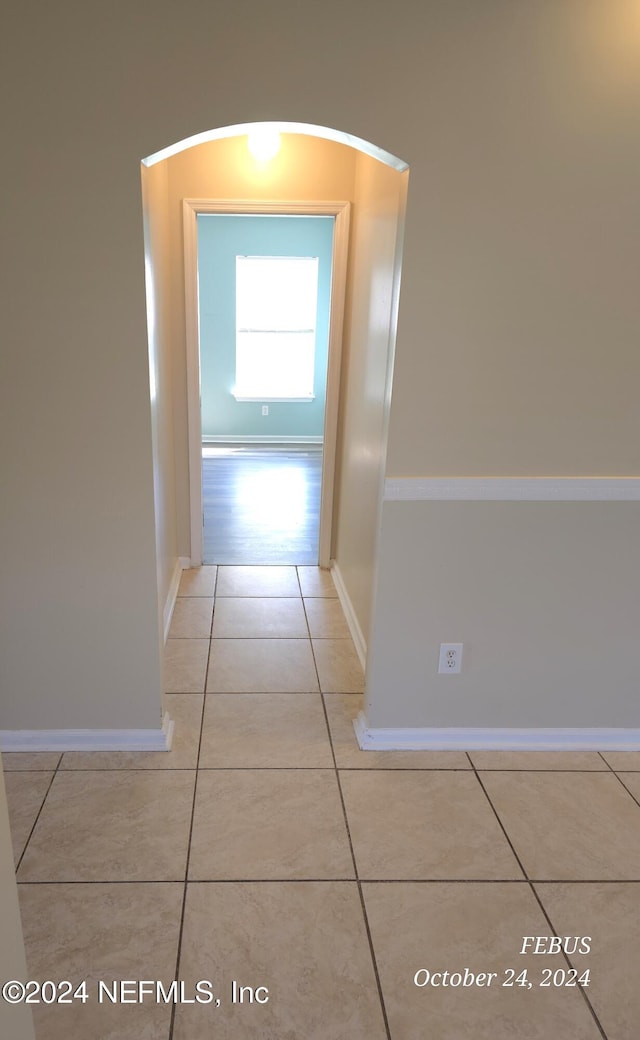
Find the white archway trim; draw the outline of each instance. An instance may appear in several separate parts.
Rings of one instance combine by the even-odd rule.
[[[222,139],[247,135],[255,129],[269,127],[282,134],[300,134],[321,138],[352,147],[400,172],[404,172],[409,168],[407,163],[390,153],[357,136],[327,127],[304,123],[280,121],[265,121],[239,124],[205,131],[173,144],[143,159],[141,164],[150,167],[183,151],[198,145]]]

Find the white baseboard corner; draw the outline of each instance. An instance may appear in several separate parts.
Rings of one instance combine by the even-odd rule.
[[[338,596],[361,666],[365,671],[366,665],[367,645],[344,582],[339,566],[336,561],[331,560],[331,573]]]
[[[444,751],[448,750],[469,751],[473,750],[508,751],[640,751],[640,729],[612,728],[533,728],[529,729],[493,728],[369,728],[364,712],[360,712],[353,724],[359,746],[363,751]]]
[[[188,569],[191,565],[191,560],[187,557],[177,557],[168,592],[163,609],[163,630],[164,642],[166,643],[171,623],[173,613],[178,592],[180,581],[183,570]]]
[[[156,751],[164,752],[171,750],[174,732],[174,722],[165,711],[162,722],[162,727],[157,729],[135,729],[113,730],[102,729],[34,730],[8,730],[0,731],[0,749],[3,753],[22,752],[110,751],[139,752]]]

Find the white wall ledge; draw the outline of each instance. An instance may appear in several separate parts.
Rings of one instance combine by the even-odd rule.
[[[640,477],[400,477],[392,477],[385,480],[384,501],[452,501],[456,500],[477,501],[640,501]]]

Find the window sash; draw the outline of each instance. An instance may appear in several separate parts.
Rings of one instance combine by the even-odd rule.
[[[236,379],[235,396],[250,398],[312,398],[314,385],[315,332],[272,332],[238,331],[236,339]]]
[[[316,324],[318,272],[319,257],[236,256],[236,328],[246,330],[313,330]]]

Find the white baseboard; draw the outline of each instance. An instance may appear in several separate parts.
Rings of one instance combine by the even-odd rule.
[[[323,435],[304,435],[298,436],[288,435],[202,435],[202,444],[237,444],[241,445],[260,444],[312,444],[323,445]]]
[[[183,569],[188,569],[191,565],[190,559],[186,557],[179,557],[176,561],[169,589],[163,609],[163,626],[164,642],[166,643],[170,627],[182,573]]]
[[[335,561],[331,562],[331,572],[335,586],[355,648],[363,670],[366,668],[367,645],[344,582],[339,566]]]
[[[359,745],[362,750],[389,751],[452,750],[535,751],[640,751],[640,729],[612,728],[533,728],[529,729],[469,728],[369,728],[364,713],[360,713],[353,723]]]
[[[165,711],[161,728],[144,730],[138,729],[112,730],[103,729],[33,730],[8,730],[0,731],[0,751],[7,753],[13,752],[76,751],[124,751],[128,752],[167,751],[171,749],[174,731],[174,723]]]

